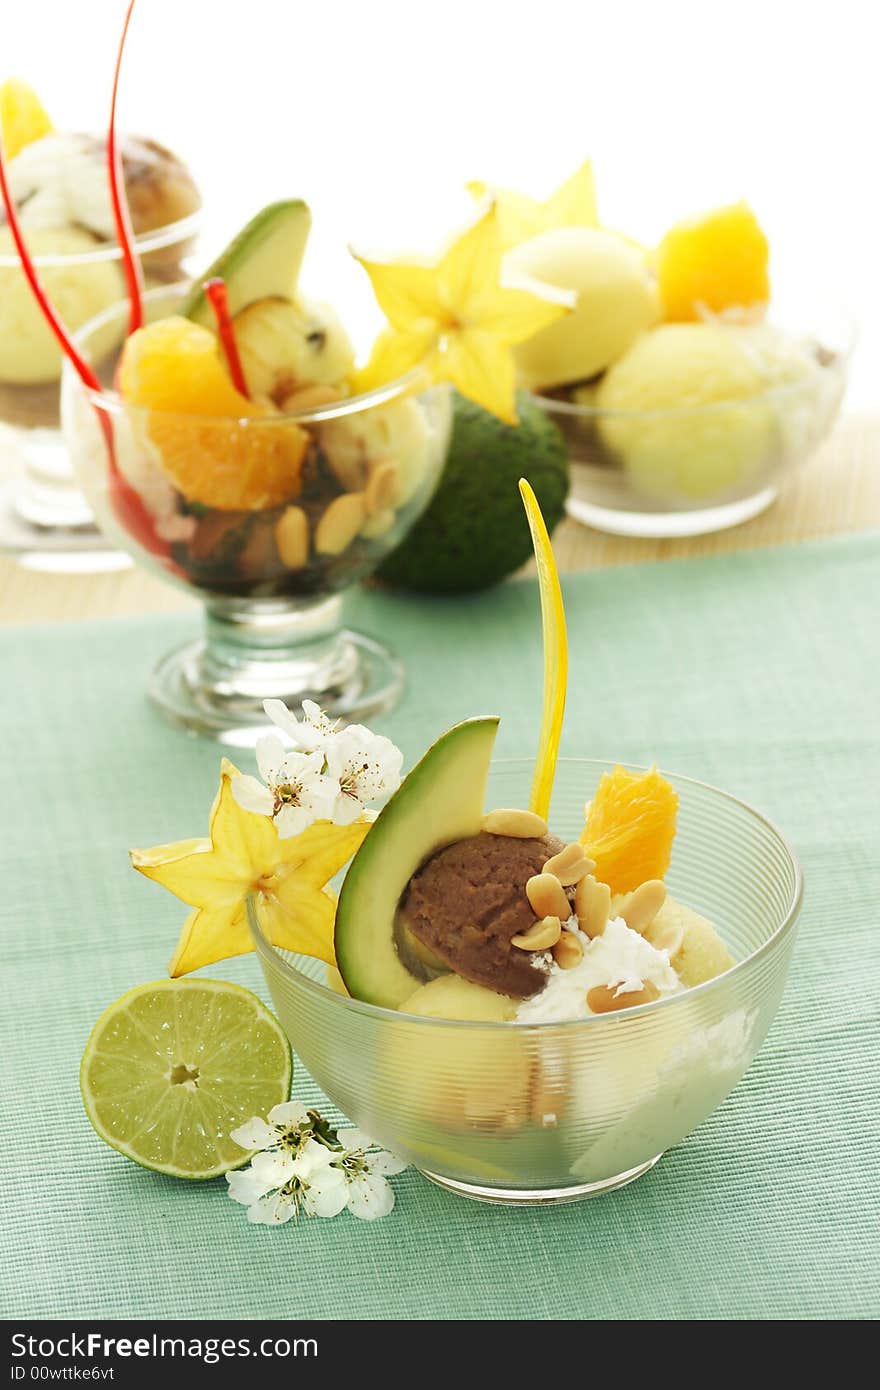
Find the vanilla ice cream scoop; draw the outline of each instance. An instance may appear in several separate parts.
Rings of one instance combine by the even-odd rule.
[[[125,285],[119,261],[100,257],[101,247],[89,233],[76,227],[30,229],[26,240],[36,260],[43,256],[58,257],[58,263],[38,265],[40,277],[50,300],[68,329],[72,332],[125,296]],[[9,227],[0,227],[0,381],[13,384],[36,384],[56,381],[61,375],[62,354],[21,269]],[[122,327],[116,322],[91,342],[97,360],[109,353],[121,338]]]

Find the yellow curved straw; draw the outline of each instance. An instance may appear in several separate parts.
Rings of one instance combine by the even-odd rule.
[[[519,486],[531,533],[537,566],[541,601],[544,659],[544,680],[542,722],[537,756],[530,797],[530,809],[546,820],[549,811],[565,707],[568,667],[568,653],[565,615],[558,573],[550,539],[537,499],[527,479],[520,479]]]

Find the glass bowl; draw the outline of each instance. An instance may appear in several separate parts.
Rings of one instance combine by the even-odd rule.
[[[717,979],[655,1003],[560,1024],[467,1023],[416,1017],[355,1001],[324,987],[325,965],[275,949],[261,931],[261,897],[249,899],[250,923],[260,961],[278,1016],[303,1064],[333,1102],[357,1125],[443,1186],[469,1197],[495,1202],[539,1204],[572,1200],[605,1192],[638,1178],[706,1119],[738,1082],[765,1037],[780,1001],[789,965],[802,893],[801,871],[790,847],[772,824],[750,807],[722,791],[684,777],[672,776],[680,801],[678,829],[667,883],[671,894],[709,917],[723,936],[738,964]],[[552,832],[573,840],[583,827],[583,805],[610,762],[563,759],[558,768],[550,823]],[[533,767],[530,759],[494,764],[486,805],[526,805]]]
[[[841,310],[825,313],[819,328],[786,330],[786,340],[801,345],[810,358],[807,376],[770,387],[747,399],[651,410],[604,410],[595,404],[589,384],[575,401],[570,391],[533,397],[561,430],[567,441],[572,468],[568,512],[573,518],[602,531],[638,537],[659,538],[704,534],[739,524],[759,514],[775,500],[780,482],[810,455],[831,428],[843,399],[854,340],[853,322]]]
[[[108,388],[99,394],[86,389],[71,366],[65,364],[61,394],[65,435],[78,479],[103,532],[143,564],[204,600],[206,619],[205,637],[165,656],[153,673],[149,694],[166,715],[191,730],[212,733],[231,743],[251,744],[267,726],[262,700],[279,697],[295,708],[308,697],[334,717],[352,720],[392,707],[402,686],[402,665],[379,641],[341,628],[341,593],[369,575],[402,538],[430,500],[445,460],[451,417],[449,389],[432,386],[421,368],[379,390],[310,410],[248,419],[213,418],[128,407],[112,387],[126,305],[119,304],[85,327],[76,339]],[[151,319],[175,312],[185,288],[177,285],[152,292],[145,301]],[[109,331],[116,350],[95,354],[92,346],[105,343]],[[212,506],[196,500],[209,487]],[[214,479],[226,478],[219,494]],[[250,478],[244,493],[238,480]]]
[[[95,524],[92,512],[76,481],[60,430],[59,386],[63,361],[22,273],[18,255],[0,254],[0,321],[6,322],[6,313],[16,313],[17,348],[0,357],[0,548],[14,553],[29,567],[78,572],[125,567],[131,563],[127,555],[112,551]],[[34,254],[34,262],[51,298],[71,332],[127,296],[119,245],[95,242],[94,248],[79,254]],[[148,287],[179,281],[196,243],[201,224],[200,210],[184,218],[140,236],[134,243]],[[113,351],[121,339],[125,318],[108,324],[102,339],[94,344],[98,357]],[[23,354],[21,344],[26,334],[30,346]]]

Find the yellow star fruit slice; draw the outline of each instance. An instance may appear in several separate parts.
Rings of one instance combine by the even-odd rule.
[[[544,683],[542,724],[529,804],[531,810],[546,820],[549,811],[565,709],[568,667],[567,631],[560,583],[549,534],[533,489],[525,479],[520,479],[519,486],[531,533],[537,566],[541,602],[544,658]]]
[[[590,161],[585,161],[547,200],[541,201],[514,191],[503,189],[492,190],[484,181],[470,181],[466,187],[475,198],[482,199],[489,195],[495,197],[501,240],[505,251],[545,231],[570,226],[599,226],[594,177]]]
[[[421,362],[435,381],[449,381],[464,395],[509,424],[516,424],[514,363],[511,348],[573,309],[575,296],[550,286],[502,284],[503,247],[493,204],[431,264],[371,260],[356,256],[370,278],[377,300],[391,326],[378,337],[370,361],[357,377],[358,390],[372,389],[393,380]]]
[[[51,133],[53,129],[51,121],[36,92],[30,85],[18,78],[9,78],[0,87],[0,131],[2,135],[3,150],[7,161],[13,159],[26,146]]]
[[[307,432],[289,421],[273,423],[271,407],[248,399],[235,389],[223,361],[217,336],[203,327],[179,316],[170,316],[137,330],[126,342],[120,364],[119,388],[127,404],[144,409],[142,424],[165,472],[186,499],[222,510],[258,510],[283,504],[298,491],[301,468],[309,439]],[[267,421],[243,427],[239,421],[248,418]]]
[[[218,961],[254,950],[244,903],[251,893],[258,896],[261,924],[274,945],[335,964],[333,945],[335,899],[326,887],[361,845],[371,825],[364,820],[345,827],[319,820],[295,838],[281,839],[271,818],[246,811],[233,798],[231,783],[238,771],[230,761],[223,759],[219,792],[212,808],[208,838],[186,840],[130,852],[133,867],[168,890],[192,908],[168,968],[174,978]]]

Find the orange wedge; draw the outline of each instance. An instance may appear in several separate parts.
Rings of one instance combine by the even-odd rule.
[[[735,306],[744,307],[765,303],[770,295],[768,272],[769,249],[767,239],[749,204],[742,202],[710,211],[702,216],[676,224],[663,238],[656,255],[658,283],[665,319],[669,321],[698,320],[701,316],[701,307],[716,313]]]
[[[581,840],[589,856],[596,862],[595,877],[609,886],[614,894],[630,892],[649,879],[663,879],[668,869],[676,826],[678,798],[673,788],[655,769],[643,774],[631,773],[619,766],[601,777],[593,800],[589,807]]]
[[[285,422],[271,423],[272,408],[243,397],[233,386],[213,333],[188,319],[172,316],[141,328],[127,340],[120,365],[119,388],[128,405],[144,408],[143,426],[170,480],[189,501],[227,511],[257,510],[279,506],[296,494],[309,436],[300,426]],[[268,423],[242,424],[247,418]]]

